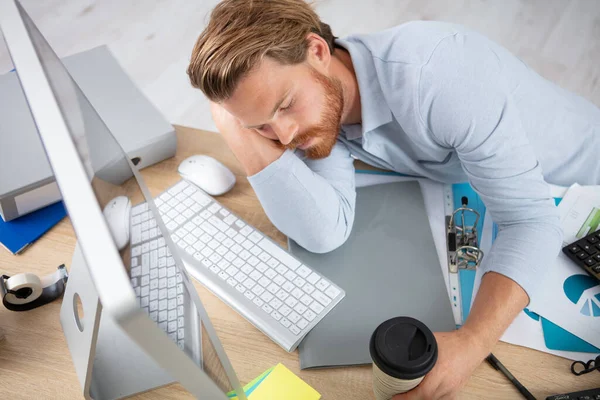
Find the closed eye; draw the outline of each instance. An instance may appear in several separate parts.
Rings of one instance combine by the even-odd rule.
[[[293,98],[286,107],[280,107],[279,111],[284,111],[289,109],[293,106],[294,102]]]

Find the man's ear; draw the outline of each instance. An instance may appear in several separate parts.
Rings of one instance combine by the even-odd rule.
[[[310,66],[311,66],[324,75],[330,75],[328,73],[331,61],[331,53],[326,41],[320,36],[314,33],[309,33],[307,36],[307,41],[308,45],[306,58]]]

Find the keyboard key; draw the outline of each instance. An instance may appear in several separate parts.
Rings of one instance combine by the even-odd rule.
[[[291,325],[289,328],[290,331],[295,335],[299,335],[301,331],[296,325]]]
[[[272,301],[274,297],[270,292],[266,291],[264,293],[260,295],[260,298],[264,301],[268,303],[268,302]]]
[[[582,251],[577,254],[577,258],[581,260],[586,259],[588,257],[588,253],[587,253],[583,251]]]
[[[298,277],[292,282],[298,287],[303,287],[306,283],[306,281],[300,277]]]
[[[310,295],[311,294],[315,291],[315,287],[308,283],[302,288],[304,292]]]
[[[258,281],[258,282],[261,286],[265,288],[269,286],[270,285],[272,281],[268,279],[269,278],[262,276]]]
[[[221,208],[220,204],[214,203],[209,207],[208,206],[208,211],[209,211],[213,214],[214,214],[220,210]]]
[[[245,280],[243,284],[247,289],[252,289],[256,284],[256,282],[250,278],[249,278]]]
[[[227,282],[230,286],[235,287],[237,285],[237,281],[232,277],[231,277],[227,279]]]
[[[294,281],[297,277],[297,275],[293,272],[289,270],[285,273],[284,277],[285,276],[289,281]]]
[[[297,303],[298,305],[298,300],[297,300],[292,296],[288,296],[285,300],[285,304],[292,308],[296,306]]]
[[[296,323],[300,320],[301,316],[297,313],[294,311],[292,311],[287,317],[292,323]]]
[[[304,305],[309,306],[313,301],[313,300],[310,296],[306,295],[303,295],[303,296],[300,300]]]
[[[584,251],[590,255],[596,254],[598,252],[596,248],[592,245],[588,244],[584,244],[580,246],[583,250]]]
[[[267,304],[265,304],[262,306],[262,310],[269,314],[272,314],[270,313],[274,311],[273,310],[272,307]]]
[[[592,258],[589,258],[585,260],[585,264],[591,267],[592,266],[596,264],[596,260]]]
[[[262,295],[263,294],[265,290],[262,286],[258,285],[256,285],[252,288],[252,292],[258,296]]]
[[[302,264],[280,247],[275,244],[266,238],[261,241],[258,244],[261,248],[276,258],[281,262],[294,271]]]
[[[269,268],[264,273],[269,279],[273,279],[277,274],[274,270]]]
[[[244,286],[240,284],[237,284],[236,286],[236,290],[241,293],[244,293],[246,290]]]
[[[242,246],[247,250],[249,250],[253,248],[254,246],[255,248],[254,243],[247,239],[242,243]]]
[[[286,305],[282,305],[282,306],[278,308],[279,313],[283,316],[285,317],[292,312],[292,309],[290,308]]]
[[[268,291],[273,294],[277,293],[279,290],[279,286],[273,283],[271,283],[267,288]]]
[[[278,264],[275,269],[279,274],[284,275],[290,270],[282,264]]]
[[[256,269],[262,273],[263,273],[269,268],[266,264],[262,263],[259,263],[256,267]]]
[[[239,254],[238,256],[243,260],[245,261],[249,259],[251,256],[251,254],[246,250],[242,250]]]
[[[281,286],[286,282],[285,278],[280,275],[278,275],[273,278],[273,282],[280,286]]]
[[[316,314],[312,311],[311,310],[307,310],[303,315],[307,320],[311,322],[316,318]],[[312,304],[318,304],[316,302]]]
[[[304,265],[303,265],[295,271],[297,274],[303,278],[307,278],[311,273],[312,272],[309,268]]]
[[[295,298],[299,300],[304,296],[304,292],[300,289],[297,287],[292,290],[292,294]]]
[[[275,320],[279,321],[282,317],[280,313],[276,311],[273,311],[271,314],[271,318],[272,316]]]
[[[240,268],[244,265],[245,265],[244,261],[239,258],[237,258],[231,263],[235,266],[239,268]]]
[[[190,196],[192,199],[203,207],[207,206],[212,201],[210,198],[200,191],[196,191]]]
[[[253,267],[255,267],[260,262],[257,257],[252,256],[247,260],[248,264],[249,264]]]
[[[218,276],[223,280],[227,280],[229,276],[225,271],[222,271],[218,273]]]
[[[310,309],[314,311],[316,314],[320,314],[324,309],[324,307],[320,304],[318,302],[314,302],[310,305]]]
[[[248,237],[248,239],[252,241],[254,243],[258,243],[261,239],[262,241],[263,236],[259,233],[255,231],[253,231]]]
[[[308,325],[308,321],[304,320],[306,319],[301,319],[296,325],[299,327],[297,328],[303,329],[307,327]]]
[[[235,223],[235,224],[238,228],[242,228],[246,225],[245,224],[243,221],[239,220],[238,219]]]
[[[311,295],[312,297],[324,306],[326,306],[330,304],[331,303],[331,299],[327,296],[325,295],[321,292],[317,290],[318,291],[314,291]]]
[[[282,288],[288,293],[292,291],[295,287],[291,282],[287,281],[282,285]]]
[[[271,268],[276,268],[279,264],[279,263],[276,259],[272,258],[268,260],[267,263]]]
[[[291,323],[285,318],[281,318],[280,322],[283,326],[287,328],[290,327]]]
[[[262,307],[264,303],[259,297],[255,297],[253,300],[253,303],[259,307]]]
[[[294,306],[294,310],[299,314],[301,315],[305,313],[307,311],[307,307],[302,304],[303,303],[299,303]]]
[[[283,301],[289,297],[289,295],[285,290],[281,289],[276,293],[276,297]]]
[[[331,284],[327,290],[326,288],[325,294],[331,298],[334,299],[341,293],[339,289],[332,285]]]
[[[247,276],[247,275],[240,271],[240,272],[233,277],[240,283],[244,282],[248,277]]]
[[[318,290],[325,291],[329,286],[329,282],[325,279],[320,279],[315,286]]]
[[[311,285],[315,285],[320,279],[320,275],[314,272],[312,272],[306,279]]]
[[[222,220],[228,225],[230,225],[234,223],[237,219],[238,218],[234,216],[236,215],[231,214]]]

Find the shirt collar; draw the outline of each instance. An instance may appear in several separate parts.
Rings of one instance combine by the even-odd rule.
[[[336,39],[335,44],[349,51],[358,83],[361,105],[361,120],[362,130],[354,128],[345,130],[347,139],[351,140],[359,138],[366,133],[375,129],[392,121],[392,114],[382,91],[380,82],[378,78],[372,55],[368,49],[362,43],[349,39]]]

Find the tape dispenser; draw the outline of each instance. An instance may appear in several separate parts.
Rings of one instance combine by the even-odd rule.
[[[0,294],[4,306],[8,309],[14,311],[25,311],[33,309],[53,301],[61,296],[64,292],[68,278],[68,274],[64,264],[61,264],[54,273],[40,278],[36,275],[31,273],[23,273],[17,274],[11,277],[6,275],[0,276]]]

